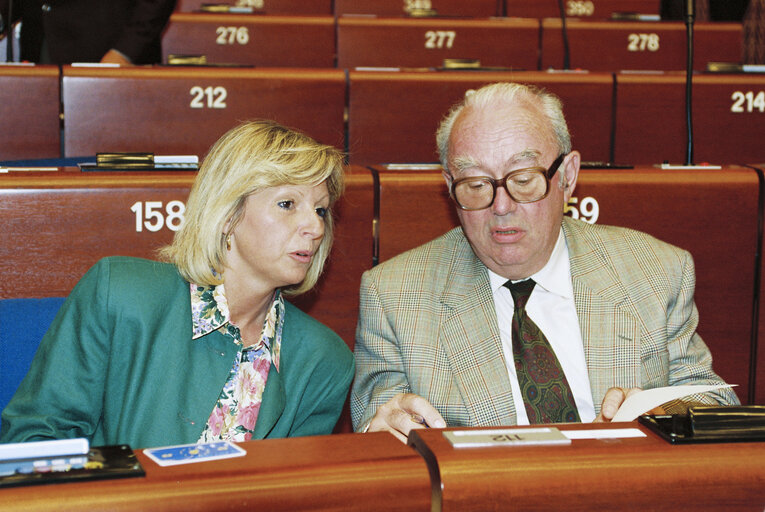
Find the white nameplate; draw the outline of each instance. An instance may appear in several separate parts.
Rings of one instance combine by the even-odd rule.
[[[557,427],[545,427],[544,428],[510,429],[511,428],[486,430],[462,430],[446,431],[442,433],[454,448],[509,446],[554,445],[566,445],[571,444],[571,440],[564,435]]]

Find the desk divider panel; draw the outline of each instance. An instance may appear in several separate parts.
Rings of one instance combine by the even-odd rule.
[[[242,14],[173,13],[162,37],[163,62],[167,62],[169,55],[205,55],[209,64],[231,64],[264,67],[333,67],[335,60],[335,24],[333,16],[290,16]]]
[[[714,368],[727,382],[739,385],[735,390],[744,404],[751,399],[748,392],[751,376],[749,368],[754,297],[755,255],[757,251],[759,182],[755,170],[739,167],[727,167],[721,170],[664,171],[654,168],[644,167],[631,170],[594,169],[581,171],[567,214],[592,222],[629,227],[643,231],[689,251],[694,257],[697,281],[695,299],[700,315],[698,330],[715,357]],[[439,171],[392,171],[380,166],[375,168],[380,174],[380,261],[424,243],[458,225],[455,207],[448,197],[446,186]]]
[[[63,101],[65,116],[65,156],[92,155],[99,152],[153,152],[157,154],[195,154],[201,157],[216,140],[241,120],[256,118],[266,118],[303,131],[321,142],[344,148],[345,77],[342,70],[210,68],[142,68],[108,69],[78,68],[66,66],[63,72]]]
[[[570,52],[570,68],[597,71],[644,70],[686,70],[686,28],[683,22],[655,22],[587,21],[572,19],[567,21],[567,29]],[[708,62],[740,62],[742,57],[742,25],[738,23],[701,23],[695,23],[694,48],[694,70],[704,70]],[[550,67],[561,68],[563,61],[563,48],[560,19],[547,18],[542,21],[541,70]]]
[[[685,104],[685,73],[671,73],[616,74],[616,104],[614,158],[617,163],[632,164],[656,164],[665,161],[676,164],[685,163],[687,153],[687,134]],[[753,74],[698,74],[693,77],[693,117],[694,161],[716,164],[729,163],[743,164],[765,160],[765,149],[762,136],[765,131],[765,76]]]
[[[60,109],[59,88],[59,71],[57,66],[0,66],[0,103],[2,110],[0,117],[0,160],[47,158],[56,158],[60,156],[60,130],[59,113]]]
[[[509,81],[533,84],[544,88],[560,96],[565,106],[566,116],[574,147],[582,153],[584,160],[606,162],[610,160],[610,146],[613,109],[613,76],[609,73],[570,73],[529,71],[509,72],[454,71],[446,72],[365,71],[351,71],[349,84],[348,133],[350,159],[351,163],[372,165],[382,162],[438,162],[435,135],[438,125],[451,106],[463,98],[466,91],[494,82]]]
[[[435,68],[442,66],[444,59],[479,59],[482,66],[494,66],[517,69],[538,69],[539,20],[502,18],[470,19],[448,18],[383,18],[360,16],[342,16],[337,19],[337,32],[338,68],[370,67]]]
[[[252,7],[258,14],[321,15],[332,15],[332,0],[219,0],[214,3],[219,5]],[[192,12],[199,11],[203,4],[209,4],[208,0],[177,0],[175,12]]]
[[[765,282],[762,281],[765,274],[765,258],[763,258],[763,251],[765,251],[765,238],[761,239],[760,266],[761,271],[759,285],[759,291],[758,314],[756,359],[753,364],[754,370],[754,396],[752,403],[765,406],[765,299]],[[751,165],[761,173],[765,173],[765,163]],[[763,192],[765,192],[765,179],[761,185]],[[760,211],[761,219],[765,216],[765,211]],[[765,197],[763,197],[763,202],[765,202]]]
[[[660,0],[566,0],[565,5],[565,12],[567,17],[594,19],[610,19],[613,13],[633,13],[658,15],[660,11]],[[503,0],[505,5],[505,16],[512,16],[538,18],[560,18],[560,11],[559,2],[555,0]]]
[[[459,17],[487,17],[501,15],[501,0],[472,0],[468,1],[460,0],[334,0],[335,15],[358,14],[370,14],[382,16],[394,16],[407,15],[417,8],[435,10],[438,16]]]

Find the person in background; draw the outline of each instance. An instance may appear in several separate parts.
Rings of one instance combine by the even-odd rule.
[[[160,252],[166,263],[126,257],[106,257],[90,269],[71,292],[41,343],[29,371],[1,416],[0,443],[84,437],[96,445],[126,444],[138,448],[219,440],[243,441],[266,438],[331,434],[344,404],[353,374],[353,354],[335,333],[289,303],[285,298],[311,289],[317,281],[330,250],[333,233],[332,206],[343,191],[343,153],[270,121],[248,121],[230,131],[214,144],[201,167],[188,198],[184,222],[170,246]]]
[[[712,370],[712,355],[696,331],[698,315],[693,299],[695,279],[691,254],[635,230],[584,223],[562,215],[576,185],[581,155],[573,149],[559,98],[536,87],[500,82],[469,92],[441,123],[437,137],[444,178],[457,208],[461,226],[426,244],[387,261],[362,275],[355,353],[357,370],[351,396],[351,416],[356,431],[389,431],[404,441],[412,428],[609,421],[625,398],[639,389],[686,384],[725,384]],[[696,403],[735,404],[739,400],[728,387],[711,393],[692,395],[687,401],[668,404],[654,412],[678,412]]]
[[[0,0],[0,14],[9,28],[15,21],[21,20],[20,55],[22,60],[39,63],[64,64],[75,62],[92,62],[113,63],[123,65],[160,63],[162,58],[161,51],[161,35],[175,6],[174,0]]]

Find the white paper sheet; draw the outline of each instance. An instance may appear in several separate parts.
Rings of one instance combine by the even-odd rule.
[[[642,431],[636,428],[627,428],[625,429],[603,429],[581,430],[563,430],[562,433],[568,438],[572,440],[577,439],[599,439],[622,438],[647,437]]]
[[[668,401],[682,398],[691,394],[702,393],[728,387],[732,387],[736,385],[723,384],[725,385],[692,385],[672,386],[650,389],[641,391],[630,396],[624,401],[611,421],[631,421],[635,419],[639,416]]]

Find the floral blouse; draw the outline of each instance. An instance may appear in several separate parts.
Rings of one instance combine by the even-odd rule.
[[[270,367],[272,362],[277,371],[279,367],[279,356],[285,308],[280,292],[276,291],[258,342],[248,347],[244,348],[239,329],[230,320],[230,315],[223,285],[204,287],[191,283],[191,297],[193,332],[194,340],[217,329],[238,345],[238,353],[223,389],[198,442],[207,442],[219,440],[244,441],[251,439],[257,419]]]

